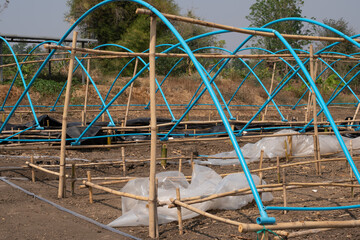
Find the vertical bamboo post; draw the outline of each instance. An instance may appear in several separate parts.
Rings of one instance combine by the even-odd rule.
[[[161,151],[161,165],[163,168],[164,169],[166,168],[167,162],[167,146],[166,144],[162,144]]]
[[[275,76],[276,66],[276,61],[273,66],[273,69],[271,81],[269,93],[271,96],[272,92],[273,84]],[[265,119],[265,117],[267,113],[268,109],[268,105],[266,105],[262,120],[263,122]]]
[[[155,70],[156,32],[156,17],[151,15],[150,20],[150,37],[149,56],[150,72],[149,70],[150,92],[150,109],[151,115],[150,126],[151,132],[150,163],[149,186],[149,236],[152,238],[156,238],[157,228],[158,230],[156,215],[157,217],[157,205],[155,180],[156,170],[156,159],[157,137],[157,131],[156,108],[155,81]]]
[[[192,172],[194,171],[194,152],[191,152],[191,155],[190,160]]]
[[[287,169],[283,168],[283,193],[284,203],[284,207],[288,206],[287,205],[287,200],[286,185],[286,170]],[[287,214],[287,212],[285,209],[283,213],[286,214]]]
[[[263,169],[262,168],[263,162],[264,150],[262,149],[260,153],[260,156],[259,169]],[[259,181],[259,185],[261,185],[263,177],[263,172],[264,171],[260,170],[259,176],[260,180]]]
[[[288,152],[288,146],[286,138],[284,141],[284,147],[285,153],[286,163],[288,163],[288,157],[289,159]]]
[[[65,178],[66,146],[66,139],[67,121],[68,109],[70,101],[70,93],[72,81],[73,72],[75,55],[75,50],[77,38],[77,33],[75,30],[73,33],[72,47],[70,60],[69,65],[68,75],[67,82],[65,99],[64,106],[63,114],[62,127],[61,141],[60,158],[60,170],[59,181],[58,194],[58,198],[62,198],[65,197],[65,189],[66,185],[65,183],[66,179]]]
[[[349,167],[350,174],[351,184],[354,184],[354,175],[352,169]],[[350,140],[350,152],[352,158],[353,156],[353,140]],[[354,198],[354,187],[351,187],[351,197]]]
[[[313,113],[314,137],[314,160],[316,161],[320,160],[319,155],[320,155],[319,150],[318,130],[317,113],[317,107],[315,91],[313,90],[312,97]],[[313,45],[310,45],[310,73],[311,77],[315,84],[316,79],[316,75],[314,67]],[[317,162],[315,163],[317,175],[320,175],[320,162]]]
[[[89,201],[92,205],[93,201],[93,191],[92,187],[88,186],[89,192]],[[90,182],[91,182],[91,172],[89,171],[87,171],[87,181]]]
[[[32,182],[34,183],[36,180],[35,175],[35,171],[33,167],[31,170]],[[33,165],[34,163],[34,158],[35,157],[31,156],[30,161]]]
[[[280,159],[278,155],[277,157],[277,175],[278,183],[280,184],[281,179],[280,170]]]
[[[89,78],[87,75],[86,79],[85,96],[84,102],[83,117],[82,125],[84,126],[86,125],[87,113],[87,106],[89,90]],[[87,62],[87,71],[90,75],[90,59],[88,59]]]
[[[127,123],[128,116],[130,105],[131,99],[133,88],[133,86],[134,82],[132,82],[130,86],[128,99],[126,108],[125,115],[124,126],[126,126],[126,121]],[[133,73],[133,77],[135,77],[137,71],[138,63],[138,58],[136,58],[135,63],[135,65]]]
[[[72,163],[72,167],[71,176],[72,180],[71,181],[71,195],[73,196],[75,193],[75,188],[76,176],[76,172],[75,165],[76,164]]]
[[[179,172],[182,172],[182,160],[180,157],[179,162]]]
[[[179,234],[182,235],[183,235],[183,226],[182,219],[181,206],[177,206],[177,214],[178,218]],[[179,201],[181,201],[180,194],[180,189],[178,188],[176,188],[176,199]]]
[[[289,156],[290,158],[293,154],[292,143],[293,136],[288,136],[289,150]]]
[[[126,176],[126,168],[125,153],[125,148],[123,147],[121,147],[122,164],[123,166],[123,176]]]

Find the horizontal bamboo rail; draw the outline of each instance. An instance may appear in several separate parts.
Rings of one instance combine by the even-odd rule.
[[[204,53],[196,54],[193,55],[197,58],[235,58],[258,59],[274,59],[282,57],[292,57],[292,54],[244,54],[240,55],[220,54],[214,54]],[[145,58],[149,57],[149,53],[143,53],[121,52],[117,51],[101,50],[85,48],[75,48],[76,51],[82,53],[100,54],[107,55],[112,55],[120,57],[145,57]],[[155,53],[155,57],[168,57],[189,58],[188,54],[182,53]],[[341,55],[314,55],[314,58],[326,58],[360,60],[360,58],[343,56]],[[45,48],[50,49],[71,50],[71,47],[62,46],[54,45],[44,45]],[[298,54],[298,57],[309,57],[309,54]]]
[[[238,28],[226,25],[209,22],[204,21],[187,17],[180,16],[163,13],[162,13],[166,18],[179,21],[195,24],[202,25],[208,27],[222,29],[240,33],[248,34],[253,35],[263,36],[276,38],[276,35],[274,33],[270,33],[252,30],[242,29],[244,28]],[[282,34],[283,37],[287,39],[311,40],[318,41],[323,41],[342,42],[347,41],[346,39],[339,37],[330,37],[314,36],[296,35],[286,34]],[[152,11],[145,9],[138,8],[136,11],[137,14],[140,14],[153,15]],[[360,42],[360,40],[358,39],[354,39],[355,41]]]
[[[85,185],[89,187],[95,188],[112,194],[119,196],[127,197],[130,198],[143,201],[149,201],[149,199],[148,197],[140,196],[124,192],[117,191],[106,187],[103,187],[99,185],[84,180],[83,183]]]
[[[32,168],[34,168],[47,173],[58,176],[61,175],[58,172],[52,171],[42,167],[37,166],[36,164],[33,164],[27,161],[26,163],[25,161],[25,164]],[[70,177],[68,176],[70,175],[66,175],[66,178]]]
[[[279,230],[300,229],[304,229],[327,228],[340,228],[359,227],[360,225],[360,220],[347,220],[343,221],[305,221],[295,222],[279,223],[272,225],[264,225],[266,226],[255,224],[251,224],[241,223],[238,230],[243,233],[250,232],[255,232],[261,230],[265,227],[266,229],[273,230]]]

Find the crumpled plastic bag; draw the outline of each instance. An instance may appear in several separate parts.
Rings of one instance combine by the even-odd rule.
[[[284,136],[280,136],[278,137],[266,137],[255,143],[249,143],[241,147],[241,151],[247,163],[257,161],[260,159],[260,154],[261,150],[264,150],[264,158],[285,157],[285,142],[286,140],[287,150],[289,153],[289,145],[288,138]],[[314,152],[313,136],[309,135],[294,135],[292,138],[292,151],[294,156],[305,156],[312,155]],[[210,155],[207,161],[203,161],[195,160],[196,164],[224,165],[240,164],[234,149],[233,151],[220,153],[214,155]],[[334,153],[338,151],[342,151],[337,139],[335,136],[319,135],[320,151],[321,154],[330,153]],[[352,139],[354,149],[360,149],[360,137]],[[297,133],[296,131],[290,130],[281,130],[273,135],[282,134]],[[350,148],[349,144],[350,138],[342,137],[348,149]],[[224,158],[222,159],[216,159],[218,158]]]
[[[158,197],[159,201],[164,202],[169,201],[170,198],[176,198],[176,188],[180,188],[181,198],[200,196],[205,196],[216,193],[222,193],[239,189],[249,187],[248,183],[244,174],[242,173],[231,174],[223,178],[212,169],[204,166],[194,165],[194,169],[190,185],[183,174],[177,171],[171,171],[159,173],[156,176],[158,180]],[[148,211],[146,207],[147,202],[124,197],[122,197],[122,216],[111,222],[109,226],[113,227],[128,226],[144,226],[148,225],[149,218]],[[204,211],[212,209],[238,209],[244,206],[253,200],[252,194],[239,196],[230,196],[192,205],[193,206]],[[121,191],[142,196],[149,196],[149,178],[139,178],[130,181],[123,187]],[[164,206],[158,207],[158,223],[162,224],[177,220],[177,209]],[[198,214],[184,208],[182,208],[182,217],[184,220],[196,217]],[[274,197],[269,193],[264,193],[262,197],[262,201],[270,201]],[[252,174],[255,184],[259,182],[259,177]],[[262,184],[266,184],[263,180]]]

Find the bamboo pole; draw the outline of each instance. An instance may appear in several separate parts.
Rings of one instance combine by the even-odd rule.
[[[182,158],[179,158],[179,172],[182,172]]]
[[[77,32],[75,31],[74,30],[73,35],[71,58],[69,64],[66,92],[65,99],[63,114],[62,129],[61,141],[60,158],[60,172],[59,181],[58,194],[58,198],[62,198],[65,197],[65,186],[66,188],[65,179],[65,175],[66,153],[66,137],[67,121],[68,109],[70,101],[71,88],[73,72],[75,55],[75,51],[74,49],[76,46],[77,36]]]
[[[47,168],[40,167],[35,164],[33,164],[29,162],[25,162],[26,166],[27,164],[28,166],[42,171],[53,175],[60,176],[60,173],[46,169]],[[69,177],[67,174],[65,176],[66,178]]]
[[[270,96],[272,94],[273,82],[274,82],[276,67],[276,63],[274,63],[273,68],[272,76],[271,81],[269,92]],[[263,115],[263,119],[262,119],[264,122],[268,109],[268,105],[266,105],[265,110]]]
[[[121,152],[122,160],[123,170],[122,168],[123,172],[123,175],[125,178],[126,174],[126,167],[125,152],[125,148],[123,147],[121,147]]]
[[[143,57],[147,58],[151,54],[140,52],[123,52],[103,50],[84,48],[75,48],[76,52],[83,53],[99,54],[110,55],[108,56],[86,57],[78,57],[79,60],[83,59],[104,58],[124,58]],[[293,56],[290,54],[249,54],[235,55],[223,54],[201,53],[196,53],[193,55],[197,58],[232,58],[255,59],[262,59],[275,60],[279,58],[283,58],[287,57],[293,59]],[[314,55],[315,58],[341,59],[351,60],[357,62],[360,58],[343,56],[339,55]],[[190,58],[186,53],[156,53],[155,56],[158,57],[168,57],[175,58],[173,57],[184,58]],[[50,45],[44,44],[43,46],[47,49],[52,49],[71,50],[70,47],[54,45]],[[298,57],[304,58],[308,58],[310,54],[297,54]],[[0,65],[2,67],[15,66],[15,64],[7,64],[5,65]],[[34,63],[35,61],[29,61],[24,64],[30,63]],[[62,60],[69,60],[67,59],[60,59]],[[39,61],[43,63],[43,60]],[[55,60],[59,61],[59,59]]]
[[[181,206],[177,206],[177,214],[178,218],[179,234],[182,235],[183,235],[183,224],[182,219]],[[176,188],[176,200],[181,201],[180,193],[180,189],[178,188]]]
[[[313,89],[312,96],[313,115],[314,135],[314,160],[320,160],[319,155],[319,146],[318,131],[317,112],[317,108],[316,95],[314,90]],[[313,45],[310,45],[310,74],[312,79],[316,84],[316,74],[314,64],[314,56]],[[320,165],[318,161],[316,164],[316,171],[317,175],[320,175],[321,173]]]
[[[125,127],[127,122],[128,116],[130,105],[131,99],[133,88],[133,86],[134,82],[132,82],[130,86],[128,99],[126,107],[125,116],[124,125]],[[133,79],[135,76],[137,71],[138,63],[138,58],[136,58],[135,63],[135,65],[133,73]]]
[[[93,191],[91,186],[88,186],[89,194],[89,201],[91,205],[93,202]],[[87,181],[90,182],[91,182],[91,172],[89,171],[87,171]]]
[[[31,168],[32,182],[34,183],[36,180],[35,176],[35,172],[34,168]],[[34,164],[34,158],[32,155],[30,159],[31,164],[35,165]]]
[[[246,34],[264,36],[276,38],[278,37],[273,33],[251,30],[224,25],[191,18],[187,17],[179,16],[170,14],[162,13],[167,19],[169,19],[186,22],[205,26],[213,28],[217,28]],[[334,37],[308,36],[302,35],[281,34],[286,39],[300,39],[304,40],[325,41],[331,41],[338,42],[336,41],[345,42],[348,41],[344,38]],[[136,11],[137,14],[141,14],[152,15],[152,11],[146,9],[138,8]],[[360,42],[360,40],[358,39],[354,39],[355,41]]]
[[[86,78],[85,95],[84,103],[83,116],[83,123],[82,121],[83,126],[85,126],[87,121],[86,122],[87,116],[87,104],[88,100],[89,86],[89,79],[88,74]],[[88,59],[87,62],[87,71],[90,75],[90,59]]]
[[[265,225],[265,229],[274,230],[298,229],[305,229],[328,228],[342,228],[359,227],[360,225],[360,220],[348,220],[346,221],[309,221],[289,222],[279,223],[272,225]],[[263,229],[264,227],[263,225],[241,223],[238,230],[243,233],[250,232],[255,232]]]
[[[151,143],[150,152],[151,158],[150,162],[149,189],[149,235],[151,238],[155,238],[158,231],[157,220],[156,218],[157,214],[156,184],[155,178],[156,172],[156,159],[157,137],[157,128],[156,113],[155,76],[155,62],[156,40],[156,17],[151,15],[150,20],[150,38],[149,57],[150,69],[149,73],[150,89],[150,104],[151,118],[150,122],[151,136]]]
[[[280,159],[278,155],[277,158],[277,178],[279,185],[280,183],[280,178],[281,180],[280,171]]]
[[[97,184],[91,183],[93,182],[85,181],[84,179],[83,183],[84,185],[110,193],[119,196],[121,196],[130,198],[143,201],[148,201],[149,199],[149,198],[144,196],[140,196],[124,192],[117,191],[110,188],[104,187]]]
[[[287,205],[287,200],[286,185],[286,171],[284,167],[283,169],[283,184],[282,182],[283,186],[283,193],[284,207],[288,206]],[[286,214],[287,214],[287,212],[285,209],[283,213]]]
[[[73,197],[75,193],[75,189],[76,175],[76,170],[75,165],[76,164],[72,163],[71,180],[72,178],[71,183],[71,194]]]
[[[176,199],[171,198],[170,201],[177,206],[180,206],[204,216],[208,217],[214,220],[237,226],[241,226],[241,224],[242,223],[231,220],[220,217],[217,216],[206,212],[189,205],[182,202]]]

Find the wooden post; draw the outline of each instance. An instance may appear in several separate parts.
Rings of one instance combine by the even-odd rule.
[[[317,108],[316,95],[314,89],[312,95],[313,114],[314,136],[314,160],[320,160],[319,143],[318,134],[317,115]],[[316,73],[314,67],[314,59],[313,55],[314,55],[313,49],[313,45],[310,45],[310,73],[311,77],[315,84],[316,78]],[[318,163],[315,163],[317,175],[321,175],[320,162],[316,162]]]
[[[84,102],[83,117],[82,125],[84,126],[86,125],[87,109],[88,96],[89,90],[89,78],[87,75],[86,79],[85,96]],[[87,71],[90,75],[90,59],[88,59],[87,62]]]
[[[287,200],[286,185],[286,170],[287,169],[283,168],[283,193],[284,207],[288,206],[287,205]],[[285,209],[283,213],[286,214],[287,214],[287,212]]]
[[[67,82],[65,99],[64,106],[63,114],[62,129],[61,141],[60,158],[60,172],[59,181],[58,194],[58,198],[62,198],[65,197],[65,186],[66,188],[65,180],[66,182],[65,175],[66,153],[66,139],[67,121],[68,109],[70,101],[70,97],[73,72],[75,55],[75,51],[77,38],[77,33],[75,30],[73,33],[73,38],[71,55],[69,65],[68,75]]]
[[[157,137],[157,131],[156,108],[156,100],[155,89],[156,91],[155,82],[155,55],[156,47],[156,17],[151,15],[150,20],[150,36],[149,59],[150,69],[149,73],[150,89],[150,107],[151,117],[150,124],[151,136],[150,159],[149,189],[149,236],[152,238],[156,238],[156,233],[158,232],[157,219],[156,220],[157,212],[156,185],[155,177],[156,175],[156,159]]]
[[[183,226],[182,219],[181,206],[177,205],[177,214],[178,218],[179,234],[182,235],[183,235]],[[181,201],[180,194],[180,189],[178,188],[176,188],[176,199],[179,201]]]
[[[350,174],[351,183],[353,186],[354,182],[354,175],[352,170],[350,166],[349,168]],[[352,158],[353,156],[353,140],[350,140],[350,152]],[[351,187],[351,197],[354,198],[354,187]]]
[[[162,144],[161,151],[161,165],[163,168],[164,169],[166,168],[167,162],[167,146],[166,144]]]
[[[182,160],[180,157],[179,162],[179,172],[182,172]]]
[[[263,160],[264,150],[261,150],[260,157],[259,169],[262,169],[263,162]],[[259,179],[260,177],[259,184],[260,185],[262,185],[263,173],[263,171],[261,170],[259,174]]]
[[[71,195],[73,196],[75,193],[75,188],[76,176],[76,172],[75,165],[76,164],[72,163],[72,167],[71,178],[72,178],[71,183]]]
[[[123,163],[123,175],[125,178],[126,174],[126,168],[125,153],[125,148],[123,147],[121,147],[122,165]]]
[[[271,96],[272,92],[273,84],[275,76],[276,66],[276,61],[273,66],[273,69],[271,81],[269,93]],[[265,117],[267,113],[268,107],[268,105],[266,105],[264,113],[262,119],[262,121],[265,121]]]
[[[92,205],[93,201],[93,192],[92,187],[88,186],[89,192],[89,201]],[[90,182],[91,182],[91,172],[89,171],[87,171],[87,181]]]
[[[130,86],[128,99],[126,108],[125,115],[124,126],[126,126],[126,124],[128,117],[129,110],[130,106],[131,96],[132,96],[133,86],[134,82],[132,82]],[[133,73],[133,77],[135,77],[137,71],[138,63],[138,58],[136,58],[135,63],[134,71]]]
[[[31,168],[32,182],[34,183],[36,180],[35,176],[35,172],[34,168]],[[34,158],[35,157],[31,156],[30,161],[33,165],[34,163]]]
[[[279,184],[281,179],[280,172],[280,159],[278,155],[277,157],[277,176],[278,182]]]

